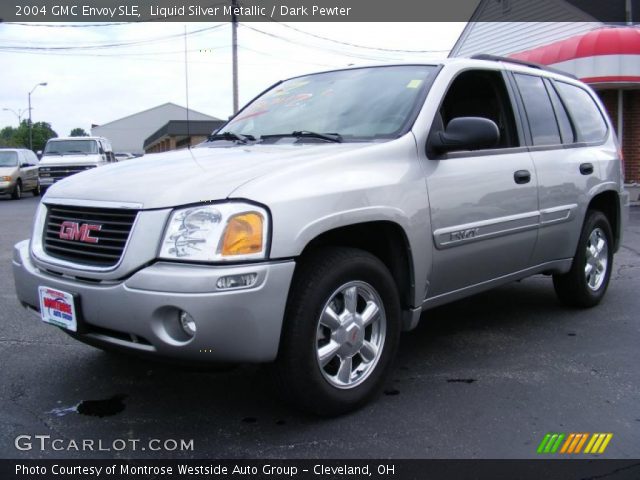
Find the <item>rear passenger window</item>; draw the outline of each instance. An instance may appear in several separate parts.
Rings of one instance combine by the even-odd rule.
[[[573,129],[566,110],[560,98],[554,88],[550,83],[545,83],[554,108],[563,143],[566,144],[574,143],[575,139]]]
[[[542,78],[536,76],[521,74],[514,74],[523,101],[534,145],[538,146],[543,145],[557,145],[562,143],[558,126],[555,116],[553,108]]]
[[[562,82],[556,82],[560,95],[568,109],[577,131],[578,141],[587,142],[598,142],[603,140],[607,132],[607,125],[598,107],[593,99],[586,90],[576,86]]]

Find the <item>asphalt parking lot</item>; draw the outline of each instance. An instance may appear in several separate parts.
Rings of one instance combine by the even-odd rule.
[[[361,411],[335,419],[317,419],[291,411],[276,399],[261,368],[247,365],[224,371],[174,367],[106,353],[77,342],[23,310],[15,298],[11,266],[12,244],[29,236],[32,218],[39,199],[28,196],[17,202],[0,197],[0,458],[274,458],[534,458],[538,444],[547,432],[610,432],[614,434],[603,458],[640,458],[640,208],[633,208],[622,248],[616,257],[610,289],[601,306],[584,312],[559,305],[548,277],[536,277],[427,312],[417,330],[404,335],[395,371],[383,395]],[[32,450],[18,451],[13,442],[18,435],[46,435],[69,442],[90,439],[110,447],[115,439],[140,439],[144,446],[149,439],[193,439],[193,451],[153,451],[146,449],[81,453],[74,450],[41,451],[35,441]],[[111,399],[99,405],[86,401]]]

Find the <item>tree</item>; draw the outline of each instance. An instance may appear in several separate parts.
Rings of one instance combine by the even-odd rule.
[[[16,128],[9,126],[0,129],[0,147],[18,147],[23,146],[17,143],[15,137],[17,130]]]
[[[73,129],[72,129],[70,133],[70,137],[85,137],[90,135],[82,128],[78,127]]]
[[[25,148],[29,148],[29,128],[27,120],[23,120],[17,129],[12,127],[6,127],[0,130],[0,142],[4,145],[12,147]],[[58,136],[56,132],[52,130],[51,125],[46,122],[37,122],[32,125],[33,135],[33,147],[34,151],[42,150],[49,138],[54,138]]]

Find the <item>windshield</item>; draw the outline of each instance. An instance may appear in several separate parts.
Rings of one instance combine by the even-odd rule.
[[[98,153],[98,146],[96,140],[62,140],[58,141],[51,141],[47,143],[44,151],[44,155],[51,154],[57,154],[61,155],[78,153],[83,154],[93,154]]]
[[[16,152],[6,151],[0,151],[0,167],[14,167],[18,165],[18,156]]]
[[[436,71],[436,66],[411,65],[353,69],[316,74],[291,79],[272,88],[249,105],[217,134],[231,133],[256,138],[268,135],[285,135],[294,132],[338,133],[345,141],[396,137],[419,107],[418,101],[424,98],[424,92]]]

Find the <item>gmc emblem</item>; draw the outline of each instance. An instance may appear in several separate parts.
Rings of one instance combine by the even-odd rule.
[[[91,231],[100,231],[103,225],[91,224],[80,224],[76,222],[69,221],[65,221],[60,225],[59,238],[65,240],[71,240],[94,244],[98,243],[99,239],[91,236]]]

